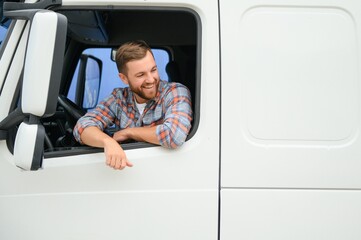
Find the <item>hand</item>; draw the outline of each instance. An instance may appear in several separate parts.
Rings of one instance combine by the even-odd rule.
[[[118,142],[124,142],[128,140],[130,140],[129,132],[129,128],[127,128],[116,132],[115,134],[114,132],[113,139],[116,140]]]
[[[144,126],[142,127],[136,127],[128,128],[121,130],[117,132],[113,135],[113,139],[117,141],[118,142],[124,142],[128,140],[132,140],[140,142],[146,142],[158,145],[160,145],[157,134],[156,133],[157,126]]]
[[[118,143],[112,139],[107,139],[104,143],[104,150],[106,157],[106,164],[112,168],[121,170],[125,168],[126,167],[132,167],[133,165],[132,163],[128,161],[127,157],[124,151]]]

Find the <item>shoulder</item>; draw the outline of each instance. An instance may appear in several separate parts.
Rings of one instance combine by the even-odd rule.
[[[173,82],[172,83],[168,83],[166,82],[163,87],[163,91],[161,96],[161,100],[165,105],[166,106],[170,106],[176,104],[180,104],[184,105],[185,104],[190,107],[191,105],[191,96],[189,91],[187,87],[182,84]]]
[[[129,87],[125,87],[127,88],[117,88],[113,89],[112,93],[111,95],[115,97],[116,98],[117,98],[121,99],[126,98],[128,97],[130,92]]]
[[[120,104],[126,102],[129,98],[130,92],[128,87],[124,88],[114,88],[111,94],[109,95],[100,102],[101,106],[102,104],[108,106],[115,104]]]
[[[129,87],[124,87],[126,88],[115,88],[110,96],[116,101],[119,102],[127,102],[132,101],[132,93]]]
[[[187,87],[180,83],[173,82],[169,83],[167,82],[163,82],[163,92],[164,96],[170,95],[175,96],[181,96],[190,97],[190,93]]]

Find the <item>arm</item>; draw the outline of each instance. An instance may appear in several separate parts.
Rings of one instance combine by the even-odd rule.
[[[106,162],[111,168],[123,170],[126,166],[131,167],[134,165],[130,162],[129,162],[124,151],[119,144],[119,143],[98,128],[93,126],[91,126],[84,129],[80,136],[82,142],[87,145],[96,147],[100,147],[104,148],[104,152],[106,157]]]
[[[177,84],[172,86],[168,93],[164,97],[165,109],[164,120],[162,124],[156,126],[148,127],[149,126],[143,127],[129,128],[121,130],[115,133],[113,137],[115,140],[121,142],[129,139],[161,145],[167,148],[176,148],[180,146],[184,143],[189,131],[191,127],[192,114],[190,93],[187,88],[180,84]]]
[[[130,139],[132,139],[136,141],[146,142],[158,145],[160,145],[160,143],[157,136],[156,131],[157,126],[152,126],[154,127],[141,127],[129,128],[121,130],[117,132],[113,135],[113,137],[116,141],[121,142]]]
[[[116,114],[116,92],[114,91],[112,95],[100,103],[98,105],[96,109],[86,114],[86,115],[79,119],[73,131],[75,139],[81,143],[91,146],[104,148],[104,152],[106,157],[106,164],[116,169],[122,169],[126,166],[132,167],[132,165],[128,160],[123,149],[121,147],[115,140],[103,132],[103,129],[107,126],[113,124],[114,119]]]
[[[189,90],[184,86],[180,84],[175,84],[166,95],[164,101],[166,110],[163,124],[157,126],[156,133],[159,141],[161,145],[167,148],[176,148],[180,146],[184,143],[189,132],[191,127],[192,115],[191,98]]]
[[[89,127],[96,127],[102,131],[108,126],[112,125],[115,119],[116,113],[116,92],[113,92],[108,98],[103,101],[99,103],[95,109],[87,113],[77,121],[77,123],[74,128],[73,134],[75,138],[78,142],[83,143],[81,137],[84,130]]]

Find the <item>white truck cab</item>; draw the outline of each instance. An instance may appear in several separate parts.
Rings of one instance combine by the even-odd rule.
[[[0,49],[0,239],[13,240],[25,239],[36,240],[44,239],[128,240],[151,239],[225,240],[244,239],[261,240],[318,239],[361,239],[361,77],[360,72],[361,40],[361,2],[354,0],[161,0],[39,0],[4,2],[2,25],[4,33]],[[112,56],[113,50],[126,41],[144,39],[153,48],[162,79],[182,83],[191,90],[194,115],[191,131],[184,145],[175,150],[140,142],[121,143],[134,167],[117,172],[106,165],[103,149],[85,146],[75,142],[71,132],[77,119],[93,107],[115,87],[122,87]],[[108,135],[116,131],[115,127],[107,130]]]

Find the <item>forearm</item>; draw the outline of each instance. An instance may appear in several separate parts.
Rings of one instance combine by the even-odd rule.
[[[130,128],[124,129],[114,134],[113,138],[116,140],[121,142],[130,139],[137,141],[144,142],[152,143],[153,144],[160,145],[156,132],[156,126],[152,126],[154,127],[140,127]]]
[[[109,141],[114,141],[113,139],[98,128],[96,127],[91,126],[84,129],[80,137],[82,142],[87,145],[95,147],[99,147],[103,148],[104,147],[106,142]]]
[[[91,127],[95,127],[102,132],[108,126],[113,125],[115,121],[115,116],[117,116],[116,108],[117,110],[116,95],[117,93],[114,91],[110,96],[103,101],[99,103],[95,109],[87,113],[77,121],[77,123],[74,128],[73,133],[74,137],[78,142],[83,143],[81,135],[82,135],[84,130],[90,131]],[[86,139],[87,139],[92,136],[87,136]],[[100,133],[97,130],[96,134]],[[107,137],[104,134],[103,137]],[[84,143],[89,145],[89,143]],[[96,145],[99,146],[99,144]],[[85,136],[88,134],[84,135]]]

